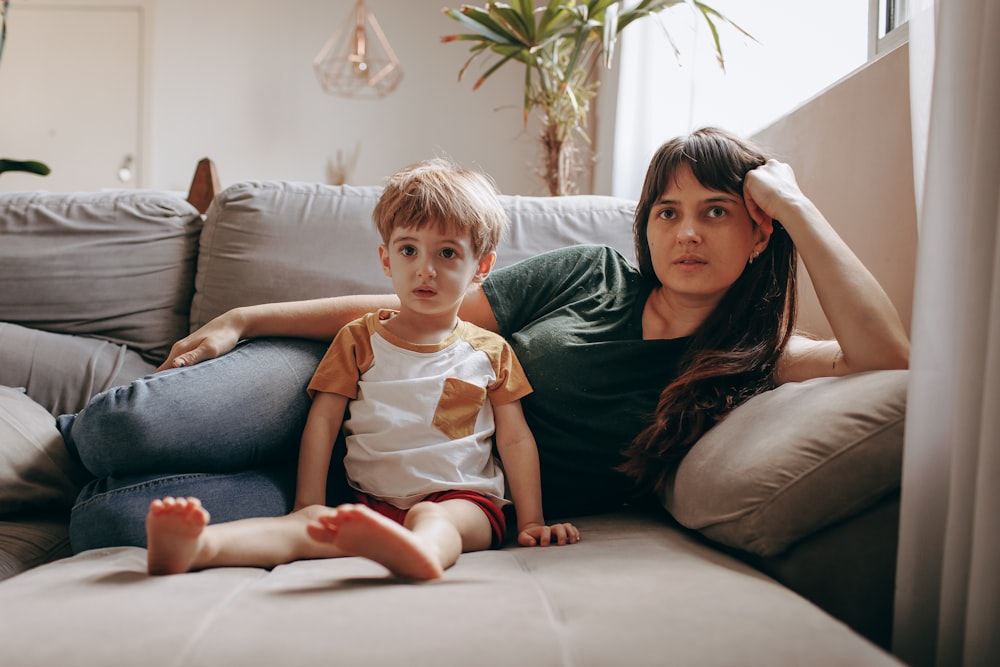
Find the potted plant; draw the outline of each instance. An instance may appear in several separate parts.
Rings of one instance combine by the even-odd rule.
[[[571,194],[575,189],[572,178],[576,165],[574,142],[577,138],[589,143],[588,116],[591,99],[595,96],[599,83],[595,73],[598,61],[610,67],[618,34],[631,23],[681,3],[690,4],[708,24],[720,63],[722,54],[716,21],[724,22],[744,31],[709,6],[696,0],[643,0],[630,4],[610,0],[550,1],[536,8],[532,0],[514,0],[510,2],[488,2],[482,7],[464,5],[457,9],[446,8],[442,11],[471,32],[444,36],[442,42],[471,41],[471,55],[459,72],[460,81],[472,62],[481,57],[491,58],[473,88],[477,89],[495,72],[508,62],[519,62],[525,66],[523,109],[525,126],[533,109],[540,109],[542,127],[540,138],[543,156],[540,174],[550,195]]]
[[[49,167],[43,163],[32,160],[18,160],[4,159],[0,158],[0,173],[7,171],[22,171],[42,175],[46,175],[50,173]],[[6,36],[6,22],[9,5],[9,0],[0,0],[0,59],[2,59],[3,49]]]

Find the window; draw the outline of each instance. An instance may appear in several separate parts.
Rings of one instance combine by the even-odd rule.
[[[743,0],[705,0],[708,4],[753,35],[752,39],[720,22],[719,31],[726,63],[723,71],[716,60],[711,34],[686,2],[664,11],[661,20],[640,21],[626,29],[620,42],[614,127],[597,133],[599,162],[595,175],[595,191],[636,199],[649,158],[663,140],[705,125],[715,125],[749,137],[860,67],[868,60],[869,0],[769,0],[762,3]]]
[[[869,59],[873,59],[879,55],[893,49],[908,40],[908,22],[910,17],[911,5],[910,0],[869,0]]]

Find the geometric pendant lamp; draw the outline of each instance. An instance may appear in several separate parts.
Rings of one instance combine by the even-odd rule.
[[[383,97],[394,90],[402,78],[402,72],[397,58],[373,14],[366,11],[363,0],[357,0],[355,9],[341,28],[331,35],[313,60],[313,66],[321,86],[325,92],[346,97]]]

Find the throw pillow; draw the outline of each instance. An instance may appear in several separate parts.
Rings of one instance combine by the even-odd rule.
[[[0,514],[11,513],[30,506],[57,505],[69,507],[74,503],[86,474],[70,457],[55,423],[55,418],[18,389],[0,386]]]
[[[795,542],[832,523],[854,515],[899,488],[908,371],[877,371],[836,378],[820,378],[798,383],[788,383],[745,402],[701,438],[682,461],[661,501],[679,522],[720,543],[764,556],[777,555]]]

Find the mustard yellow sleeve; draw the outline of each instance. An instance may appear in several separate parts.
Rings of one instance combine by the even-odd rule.
[[[350,399],[357,399],[358,385],[361,374],[371,366],[373,355],[368,329],[363,318],[346,325],[334,339],[314,373],[307,390],[311,398],[318,392],[340,394]]]
[[[496,376],[496,381],[486,388],[493,405],[500,405],[518,400],[529,394],[533,391],[525,373],[512,348],[502,336],[466,322],[466,340],[477,349],[487,353]]]
[[[496,405],[500,405],[518,400],[531,393],[533,390],[524,371],[511,346],[504,340],[498,336],[502,345],[497,360],[494,365],[497,376],[496,382],[488,388],[488,394],[492,403]]]

